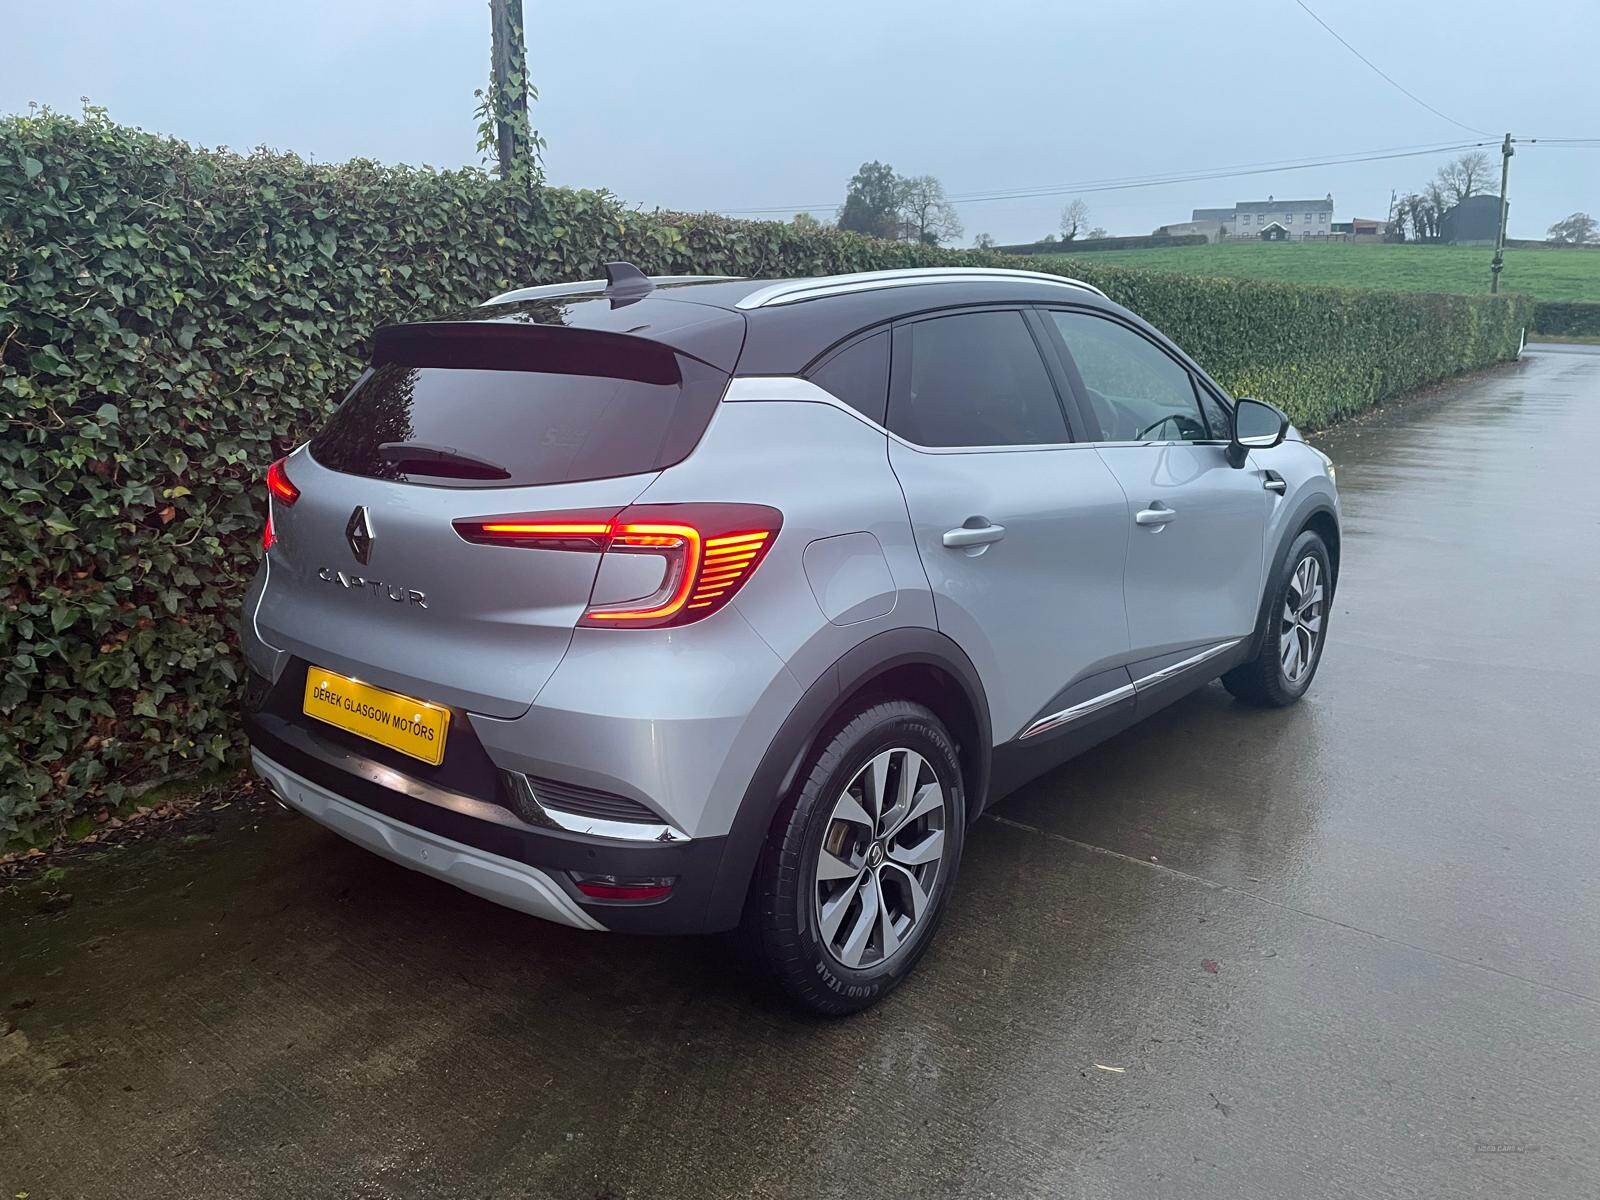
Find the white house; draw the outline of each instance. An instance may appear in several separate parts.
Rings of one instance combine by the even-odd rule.
[[[1292,240],[1328,236],[1332,230],[1334,207],[1333,197],[1330,192],[1325,198],[1312,200],[1279,200],[1271,196],[1264,201],[1237,202],[1233,208],[1201,208],[1193,210],[1192,222],[1221,222],[1224,237],[1258,237],[1263,229],[1274,223],[1281,225]]]

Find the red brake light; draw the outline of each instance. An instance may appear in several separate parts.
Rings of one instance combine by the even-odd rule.
[[[618,513],[600,512],[513,515],[453,523],[459,535],[473,543],[547,549],[600,551],[605,554],[651,554],[666,560],[662,583],[653,595],[621,603],[590,605],[578,623],[583,626],[652,628],[687,624],[710,615],[726,604],[751,576],[781,528],[782,514],[768,506],[748,504],[664,504],[632,506]]]
[[[279,459],[271,464],[266,474],[265,481],[270,497],[266,522],[262,533],[262,546],[263,552],[270,550],[276,540],[272,511],[272,501],[287,507],[292,506],[299,497],[300,491],[289,479],[284,466],[285,459]]]
[[[293,506],[300,494],[299,489],[291,482],[285,469],[285,459],[280,459],[271,464],[266,475],[266,485],[272,498],[286,507]]]

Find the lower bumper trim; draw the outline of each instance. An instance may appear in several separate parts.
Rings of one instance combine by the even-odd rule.
[[[480,897],[524,913],[583,930],[602,931],[606,928],[587,913],[543,870],[460,843],[362,807],[301,776],[253,748],[251,764],[284,803],[349,840],[400,865],[425,873]]]

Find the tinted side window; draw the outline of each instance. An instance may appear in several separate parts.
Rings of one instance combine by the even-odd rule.
[[[1010,311],[959,314],[921,321],[901,327],[896,333],[895,380],[889,427],[909,441],[925,446],[991,446],[1065,443],[1070,440],[1065,418],[1045,364],[1021,313]]]
[[[1231,440],[1232,422],[1231,413],[1226,406],[1203,385],[1197,379],[1194,385],[1213,440]]]
[[[1141,335],[1117,322],[1084,313],[1054,311],[1050,313],[1085,384],[1088,400],[1100,424],[1103,441],[1146,441],[1207,440],[1208,433],[1188,370]]]
[[[886,331],[867,338],[835,354],[809,375],[812,382],[879,425],[884,425],[888,400],[890,361],[890,337]]]

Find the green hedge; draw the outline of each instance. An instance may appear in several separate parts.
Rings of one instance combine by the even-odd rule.
[[[1575,337],[1600,337],[1600,303],[1561,301],[1540,301],[1535,303],[1531,328],[1542,334]]]
[[[652,272],[796,275],[919,264],[1042,265],[980,252],[948,252],[773,224],[627,212],[602,194],[548,190],[521,202],[478,170],[438,171],[356,162],[312,166],[290,155],[212,153],[115,124],[92,109],[80,120],[49,113],[0,119],[0,696],[0,835],[40,836],[86,805],[121,801],[130,785],[231,758],[239,742],[231,712],[241,670],[232,630],[235,608],[257,561],[264,465],[311,433],[361,362],[364,340],[375,325],[473,303],[508,286],[596,276],[604,260],[625,258]],[[1506,356],[1527,316],[1524,301],[1395,296],[1141,274],[1102,268],[1090,278],[1174,334],[1229,386],[1282,402],[1299,421],[1317,425],[1414,386]]]

